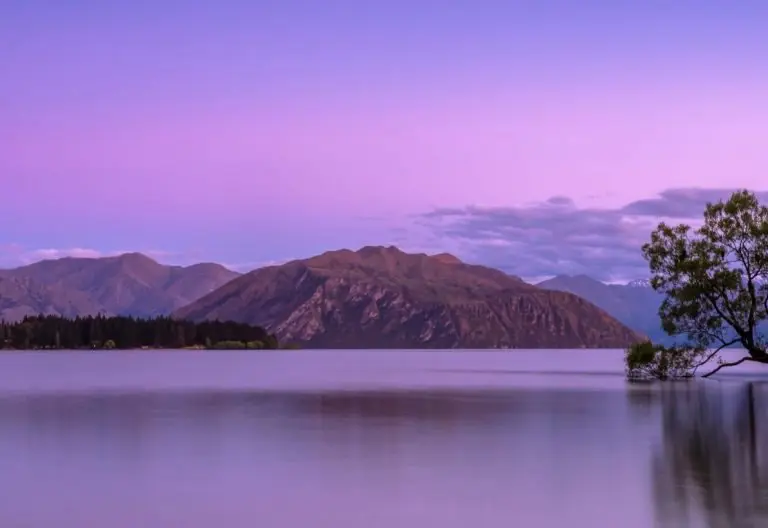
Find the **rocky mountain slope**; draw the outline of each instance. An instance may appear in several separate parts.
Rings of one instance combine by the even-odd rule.
[[[276,333],[281,342],[296,342],[309,347],[367,348],[411,347],[458,348],[515,347],[538,348],[622,347],[641,337],[594,305],[573,294],[541,289],[494,269],[466,264],[451,255],[407,254],[394,247],[366,247],[356,252],[345,250],[328,252],[312,258],[259,269],[238,278],[174,313],[176,317],[198,320],[215,319],[240,321],[266,327]]]
[[[42,306],[48,308],[42,312],[63,315],[81,315],[97,313],[144,316],[166,314],[197,299],[240,275],[217,264],[204,263],[186,267],[163,265],[144,255],[137,253],[130,253],[114,257],[100,258],[66,258],[42,261],[26,266],[0,272],[0,276],[17,282],[13,294],[0,291],[0,300],[7,308],[9,314],[27,313],[30,309],[39,312],[37,307]],[[49,304],[42,303],[42,299],[50,299]],[[24,284],[29,287],[18,286]]]
[[[73,317],[79,315],[97,315],[101,310],[101,306],[86,295],[77,291],[69,291],[64,288],[53,286],[47,286],[28,278],[5,277],[0,274],[0,320],[11,322],[19,320],[28,315],[46,314]]]
[[[608,285],[585,275],[573,276],[562,275],[542,282],[536,285],[542,288],[573,293],[589,301],[604,310],[629,327],[648,336],[658,342],[672,342],[662,328],[657,312],[664,297],[651,289],[647,281],[634,281],[626,285]]]

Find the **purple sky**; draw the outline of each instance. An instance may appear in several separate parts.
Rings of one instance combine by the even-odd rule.
[[[435,225],[435,210],[471,208],[491,216],[505,208],[539,214],[539,231],[549,229],[546,201],[553,196],[570,197],[567,207],[617,213],[625,205],[674,188],[768,188],[768,61],[767,2],[491,1],[227,0],[131,2],[120,0],[4,0],[0,9],[0,266],[85,250],[95,254],[129,250],[146,251],[167,262],[218,261],[242,268],[342,247],[395,243],[407,249],[452,250],[467,259],[497,265],[525,276],[584,271],[611,277],[638,273],[636,268],[589,260],[597,246],[576,241],[569,258],[549,254],[536,262],[516,263],[527,249],[515,230],[485,225],[483,233],[461,234]],[[641,234],[647,236],[650,219],[643,217]],[[621,213],[622,221],[637,224],[637,217]]]

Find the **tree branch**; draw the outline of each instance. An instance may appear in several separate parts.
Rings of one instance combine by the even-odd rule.
[[[750,337],[753,344],[754,344],[754,333],[756,321],[755,320],[756,313],[759,308],[758,302],[753,279],[750,275],[749,269],[748,267],[747,277],[748,275],[747,287],[750,300],[750,306],[749,306],[747,323],[749,327]]]
[[[721,319],[727,323],[740,337],[742,341],[746,341],[747,333],[735,318],[731,318],[724,314],[716,302],[716,298],[707,292],[703,292],[702,296],[709,301],[712,307]]]
[[[710,372],[701,376],[704,378],[711,376],[717,372],[721,369],[725,367],[729,367],[736,366],[746,361],[755,361],[754,359],[748,356],[745,356],[738,360],[733,362],[727,363],[723,363]]]
[[[719,366],[712,371],[702,376],[702,377],[706,378],[714,374],[724,367],[729,367],[736,366],[746,361],[751,361],[760,363],[764,364],[768,364],[768,357],[762,358],[757,358],[746,356],[734,362],[720,364]]]
[[[733,306],[728,294],[727,290],[722,286],[719,290],[723,300],[723,307],[730,316],[735,323],[741,324],[742,321],[740,320],[739,316]],[[747,332],[745,329],[745,333]]]
[[[766,297],[764,299],[764,310],[766,315],[768,316],[768,293],[766,293]]]
[[[725,342],[719,347],[711,353],[703,360],[696,365],[693,369],[692,373],[695,374],[696,370],[708,362],[720,352],[724,348],[728,346],[736,343],[740,341],[740,337],[726,343]],[[709,373],[705,377],[710,375],[713,373]]]
[[[706,330],[701,330],[695,327],[694,326],[693,330],[709,337],[713,339],[718,341],[722,345],[720,349],[728,346],[734,344],[740,340],[740,338],[735,338],[734,341],[726,342],[722,335]]]

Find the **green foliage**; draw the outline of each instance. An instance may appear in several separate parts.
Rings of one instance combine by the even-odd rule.
[[[210,347],[210,343],[232,342],[239,343],[241,348],[278,348],[277,338],[261,327],[232,322],[209,321],[197,323],[164,317],[145,319],[126,317],[87,316],[71,319],[55,316],[42,316],[28,317],[17,323],[0,322],[0,348],[29,349],[47,349],[62,348],[66,349],[89,348],[169,348]]]
[[[657,379],[661,380],[689,378],[695,374],[696,369],[707,361],[707,353],[705,349],[674,346],[668,347],[655,344],[649,341],[632,344],[625,352],[625,362],[627,378],[634,380],[642,380]]]
[[[651,286],[666,297],[659,310],[664,330],[671,336],[687,336],[691,349],[699,350],[740,345],[747,351],[749,360],[768,362],[765,337],[759,334],[760,323],[768,320],[768,207],[761,205],[754,194],[748,191],[740,191],[733,194],[727,201],[707,204],[702,225],[696,229],[683,224],[673,227],[661,222],[651,236],[651,241],[643,246],[642,250],[652,273]],[[712,360],[716,355],[711,353],[705,360]]]

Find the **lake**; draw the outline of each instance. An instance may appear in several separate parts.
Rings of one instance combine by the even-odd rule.
[[[107,526],[114,528],[429,527],[729,527],[768,526],[768,370],[744,365],[716,379],[662,384],[629,384],[623,379],[622,350],[419,351],[224,351],[0,352],[0,526],[14,528]]]

